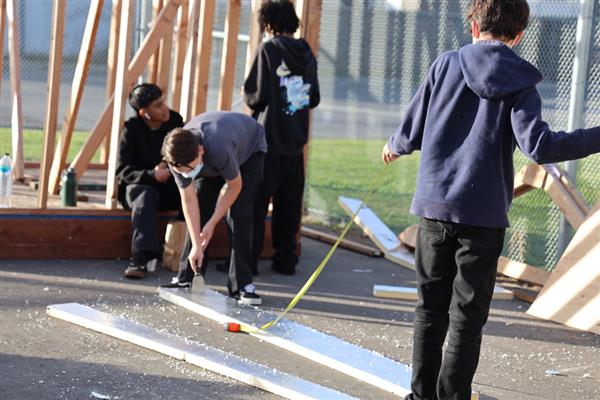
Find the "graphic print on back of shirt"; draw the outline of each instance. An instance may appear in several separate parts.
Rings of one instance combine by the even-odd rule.
[[[280,79],[280,88],[282,103],[282,108],[283,112],[289,115],[293,115],[296,111],[304,109],[309,106],[310,97],[309,95],[311,85],[304,83],[302,76],[296,75],[292,75],[289,69],[283,60],[282,61],[276,72]]]

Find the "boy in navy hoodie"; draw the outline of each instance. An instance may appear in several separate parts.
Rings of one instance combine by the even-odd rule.
[[[420,168],[410,213],[421,217],[415,256],[419,297],[414,324],[411,393],[405,399],[470,400],[472,380],[478,363],[483,327],[488,317],[499,257],[503,246],[505,230],[509,225],[507,214],[512,200],[514,175],[513,154],[516,147],[537,163],[550,163],[581,158],[600,151],[600,127],[576,130],[572,132],[552,131],[541,118],[541,100],[536,86],[542,79],[540,72],[532,65],[515,54],[511,48],[520,42],[528,22],[529,8],[525,0],[473,0],[468,14],[474,43],[441,55],[432,64],[426,78],[411,101],[401,124],[381,151],[385,164],[416,150],[421,150]],[[447,334],[448,345],[442,359],[442,347]]]
[[[308,140],[309,110],[317,106],[320,100],[316,60],[307,42],[303,39],[296,39],[292,36],[299,26],[293,3],[288,0],[272,0],[262,3],[258,18],[261,30],[266,32],[272,38],[259,46],[249,74],[244,83],[244,98],[253,115],[265,128],[268,150],[264,163],[263,181],[256,197],[255,216],[253,273],[257,273],[256,264],[263,247],[264,222],[271,196],[273,200],[272,227],[273,246],[275,251],[271,268],[276,272],[288,275],[294,274],[298,259],[296,255],[296,239],[301,220],[303,192],[305,179],[303,149]]]

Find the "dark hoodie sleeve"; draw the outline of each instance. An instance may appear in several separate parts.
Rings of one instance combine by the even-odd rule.
[[[388,146],[391,151],[398,155],[406,155],[421,149],[424,127],[427,114],[427,110],[430,98],[434,80],[434,73],[435,63],[431,66],[426,79],[421,85],[411,100],[403,116],[402,122],[388,141]]]
[[[542,103],[538,90],[533,87],[518,97],[512,109],[511,116],[511,123],[515,138],[521,151],[534,161],[541,164],[558,162],[582,158],[594,153],[600,152],[600,127],[585,129],[577,129],[572,132],[559,131],[555,132],[550,129],[547,123],[542,120],[541,113]]]
[[[118,159],[116,171],[117,180],[123,184],[151,184],[155,182],[153,170],[147,170],[137,165],[136,164],[136,150],[137,146],[142,144],[137,143],[136,136],[135,125],[126,123],[124,128],[121,134],[118,155]]]
[[[270,75],[267,51],[262,43],[258,49],[248,75],[243,85],[244,95],[244,101],[249,108],[256,112],[262,112],[268,104],[268,96],[270,88],[269,81]]]

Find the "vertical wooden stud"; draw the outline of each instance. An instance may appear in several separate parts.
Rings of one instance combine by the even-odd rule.
[[[107,66],[106,99],[108,100],[113,96],[115,83],[117,55],[117,46],[119,38],[119,25],[121,9],[121,4],[122,0],[112,0],[111,18],[109,40]],[[110,135],[107,135],[102,145],[100,153],[100,163],[107,165],[108,163],[108,156],[110,144]]]
[[[218,110],[231,110],[233,90],[235,78],[235,72],[239,26],[241,7],[241,0],[229,0],[226,22],[225,23],[225,40],[224,38],[221,66],[221,79],[218,100]]]
[[[174,19],[168,29],[168,33],[163,37],[159,51],[154,55],[158,60],[157,67],[158,65],[156,80],[156,84],[162,89],[164,94],[168,93],[169,77],[170,68],[172,60],[172,53],[173,33]]]
[[[48,77],[48,88],[46,110],[44,129],[44,142],[43,151],[40,168],[40,184],[38,194],[38,208],[46,208],[48,193],[48,180],[54,152],[60,91],[60,80],[62,61],[64,29],[66,1],[56,1],[52,3],[53,12],[52,15],[52,30],[49,56]]]
[[[157,51],[152,55],[148,64],[148,71],[147,78],[144,80],[147,82],[156,84],[158,81],[158,77],[160,65],[160,58],[159,54],[162,44],[157,48]],[[163,6],[163,0],[152,0],[152,21],[156,20]],[[144,3],[142,3],[142,7],[146,7]]]
[[[174,53],[174,67],[172,71],[172,78],[171,85],[172,94],[170,107],[174,110],[180,112],[180,106],[182,86],[183,71],[188,32],[188,10],[189,2],[188,0],[184,0],[178,14],[177,31],[175,48]]]
[[[249,33],[249,40],[247,45],[246,58],[244,77],[247,77],[250,71],[255,54],[258,47],[262,41],[262,33],[258,21],[258,11],[264,0],[252,0],[251,6],[252,8],[251,19]],[[253,112],[246,106],[244,106],[244,109],[247,114],[251,114]]]
[[[13,179],[24,179],[23,139],[23,125],[21,87],[21,71],[20,60],[19,37],[18,4],[17,0],[7,0],[7,5],[6,9],[8,25],[9,56],[12,105],[12,115],[11,119],[12,135]]]
[[[110,135],[111,135],[107,180],[106,196],[105,203],[106,207],[112,209],[116,208],[116,198],[117,190],[115,173],[118,154],[119,137],[125,113],[125,109],[129,86],[127,76],[127,69],[130,59],[132,21],[135,11],[135,2],[129,1],[124,1],[122,7],[121,11],[120,32],[121,34],[119,39],[116,72],[114,102]]]
[[[188,21],[188,38],[184,60],[182,86],[180,102],[180,113],[185,121],[189,120],[192,115],[192,99],[194,84],[194,71],[197,59],[196,54],[198,35],[198,20],[200,12],[200,8],[211,2],[203,1],[201,4],[197,1],[192,0],[189,8]]]
[[[50,173],[49,188],[49,193],[58,193],[60,182],[60,175],[65,166],[69,148],[83,94],[83,90],[86,82],[93,53],[93,49],[98,29],[103,6],[105,0],[93,0],[90,5],[85,29],[72,84],[70,100],[66,111],[61,133]],[[112,84],[114,90],[114,81]]]
[[[203,1],[200,13],[200,19],[198,32],[199,36],[198,54],[197,57],[198,61],[195,70],[195,86],[192,111],[194,116],[206,111],[206,108],[208,91],[210,64],[212,48],[212,33],[214,20],[215,8],[214,2],[208,1]]]

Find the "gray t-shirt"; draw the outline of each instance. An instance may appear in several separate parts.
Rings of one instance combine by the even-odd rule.
[[[256,152],[266,152],[267,146],[263,127],[250,116],[235,112],[218,111],[204,113],[193,117],[183,128],[189,130],[196,136],[202,138],[204,148],[203,165],[199,177],[212,177],[221,176],[226,180],[233,180],[239,173],[239,168]],[[193,181],[170,169],[179,188],[186,188]]]

